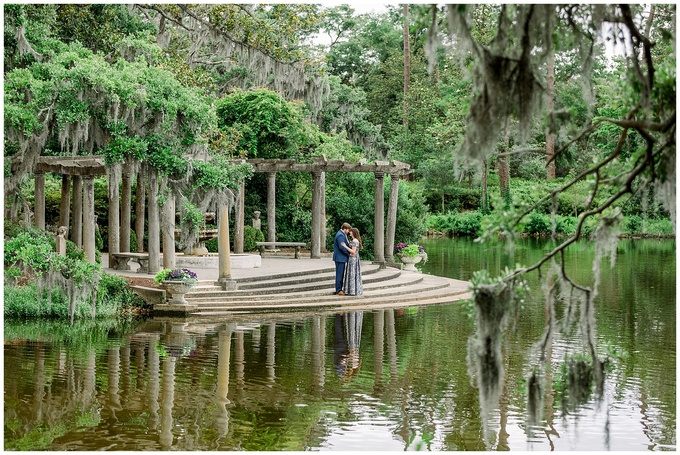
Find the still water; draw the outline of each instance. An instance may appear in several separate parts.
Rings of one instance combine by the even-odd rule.
[[[607,376],[603,400],[593,400],[565,413],[557,391],[548,394],[542,422],[527,425],[524,378],[535,359],[532,347],[542,333],[545,316],[538,279],[532,274],[529,281],[533,290],[507,334],[503,347],[506,378],[499,406],[489,420],[485,437],[477,393],[467,373],[467,342],[475,326],[464,303],[357,312],[246,316],[204,323],[180,323],[158,320],[121,324],[111,322],[81,323],[69,328],[49,322],[4,323],[4,449],[9,450],[245,450],[444,451],[515,450],[676,450],[676,321],[675,242],[651,240],[621,241],[613,270],[604,261],[596,313],[598,347],[618,354]],[[467,280],[481,267],[495,275],[508,264],[529,265],[552,246],[549,242],[529,240],[518,243],[511,254],[499,246],[480,245],[465,239],[441,239],[425,241],[430,260],[420,268],[423,272]],[[591,284],[592,244],[583,241],[569,252],[567,270],[578,283]],[[579,333],[565,333],[555,338],[551,351],[552,372],[556,377],[565,354],[578,343]]]

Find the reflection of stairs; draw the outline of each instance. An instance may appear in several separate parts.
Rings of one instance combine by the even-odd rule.
[[[293,272],[266,276],[237,279],[238,289],[233,291],[225,291],[209,282],[200,282],[185,296],[190,305],[195,305],[199,308],[191,315],[198,316],[213,316],[238,313],[259,312],[310,311],[317,309],[359,309],[406,306],[448,302],[469,298],[468,282],[404,271],[394,268],[379,269],[378,265],[367,262],[362,264],[362,273],[364,292],[362,296],[334,296],[335,269],[331,268],[301,272]]]

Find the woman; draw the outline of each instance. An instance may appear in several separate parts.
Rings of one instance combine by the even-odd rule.
[[[355,253],[350,256],[345,269],[343,284],[343,292],[347,295],[363,295],[363,289],[360,266],[359,250],[363,248],[360,233],[357,228],[351,228],[350,232],[351,240],[348,246],[343,243],[343,246],[351,253]]]

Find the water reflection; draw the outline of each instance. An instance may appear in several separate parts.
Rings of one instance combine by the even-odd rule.
[[[247,316],[243,315],[210,322],[151,320],[123,329],[108,329],[65,341],[53,335],[55,326],[23,330],[44,341],[33,342],[6,334],[17,329],[6,324],[5,357],[5,449],[10,450],[261,450],[447,450],[675,450],[675,377],[667,373],[675,369],[674,313],[667,312],[668,296],[646,292],[644,303],[609,302],[597,313],[601,337],[630,354],[614,365],[605,390],[606,401],[600,406],[590,401],[571,414],[564,414],[559,397],[552,384],[572,340],[562,335],[547,346],[545,379],[547,392],[542,421],[528,423],[522,382],[536,354],[531,346],[547,317],[543,309],[526,313],[502,346],[502,358],[507,377],[490,425],[494,437],[489,448],[485,446],[476,387],[472,387],[466,364],[467,342],[474,327],[460,305],[441,305],[424,308],[367,310],[358,312]]]
[[[348,312],[335,315],[334,362],[336,375],[344,380],[348,380],[359,374],[361,364],[360,349],[363,319],[363,312]]]

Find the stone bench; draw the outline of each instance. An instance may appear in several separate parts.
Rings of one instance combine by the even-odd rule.
[[[148,253],[143,253],[124,252],[120,253],[110,253],[110,255],[114,257],[116,261],[115,269],[118,270],[127,271],[131,270],[129,263],[130,260],[137,262],[140,266],[136,273],[148,273],[149,255]]]
[[[299,260],[299,253],[302,247],[306,246],[306,242],[256,242],[256,244],[259,248],[260,252],[260,256],[264,257],[265,249],[267,246],[275,248],[278,247],[295,247],[295,258]]]

